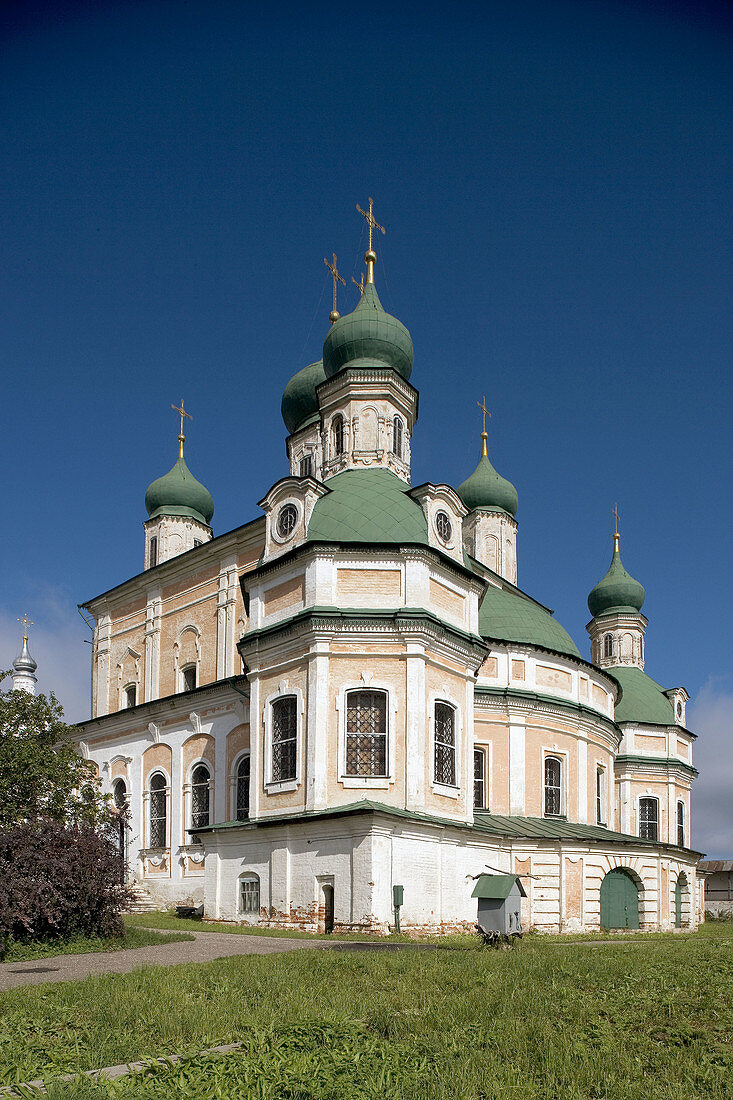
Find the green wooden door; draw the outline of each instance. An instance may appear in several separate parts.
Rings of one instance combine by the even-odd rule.
[[[630,875],[622,869],[615,869],[607,874],[602,882],[600,891],[601,913],[600,919],[601,927],[611,929],[623,928],[638,929],[639,921],[638,889]]]

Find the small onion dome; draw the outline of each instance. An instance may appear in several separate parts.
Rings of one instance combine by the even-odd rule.
[[[614,550],[610,567],[606,574],[591,591],[588,598],[588,607],[592,616],[596,617],[612,611],[640,612],[645,598],[645,591],[642,585],[627,573],[621,560],[618,545],[618,536],[614,536]]]
[[[370,367],[374,365],[375,360],[394,369],[406,380],[410,378],[414,357],[414,349],[409,330],[398,320],[384,311],[373,283],[367,283],[357,306],[353,312],[336,320],[330,329],[324,343],[323,361],[326,377],[331,377],[347,366],[360,366],[360,360],[371,360]]]
[[[316,388],[321,382],[325,381],[324,363],[320,360],[305,367],[296,373],[287,384],[282,397],[281,410],[282,416],[289,433],[292,434],[311,417],[319,412]]]
[[[149,487],[145,496],[145,506],[150,519],[163,515],[188,517],[208,526],[214,514],[214,503],[210,492],[190,473],[182,454],[168,473],[154,481]]]
[[[516,514],[518,507],[518,494],[513,484],[496,472],[487,455],[485,439],[485,433],[482,433],[483,443],[482,454],[478,465],[473,473],[457,489],[458,494],[469,510],[480,508],[500,509],[512,516]]]
[[[12,664],[16,672],[23,674],[33,674],[37,669],[37,664],[30,654],[28,646],[28,639],[24,636],[21,652]]]

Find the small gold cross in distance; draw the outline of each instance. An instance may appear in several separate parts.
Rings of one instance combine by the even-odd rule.
[[[364,274],[362,273],[360,281],[358,283],[352,276],[352,283],[359,289],[360,295],[363,295],[364,289]]]
[[[193,416],[184,410],[184,401],[182,397],[180,407],[173,405],[171,406],[173,410],[179,413],[180,417],[180,435],[183,436],[184,417],[193,420]]]
[[[17,621],[23,624],[23,637],[24,641],[28,641],[28,627],[35,624],[29,619],[26,611],[22,619],[18,617]]]
[[[483,416],[483,432],[486,433],[486,415],[491,419],[492,414],[487,408],[485,403],[486,399],[484,394],[483,398],[483,402],[477,402],[478,407],[482,410]]]
[[[384,235],[386,232],[385,228],[376,221],[373,214],[373,198],[369,197],[369,212],[365,212],[357,202],[356,209],[366,220],[369,230],[369,251],[373,251],[373,242],[372,238],[374,229],[380,230]]]
[[[620,516],[618,510],[618,506],[616,502],[612,511],[612,515],[614,516],[615,520],[615,534],[618,535],[619,531],[618,527]]]
[[[345,280],[338,271],[337,266],[337,258],[335,252],[333,255],[333,263],[331,263],[324,257],[324,263],[332,274],[333,284],[333,312],[337,314],[337,284],[339,281],[342,285],[346,285]]]

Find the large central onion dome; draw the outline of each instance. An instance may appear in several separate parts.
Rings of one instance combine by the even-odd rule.
[[[518,506],[518,495],[514,485],[495,470],[488,457],[486,445],[486,433],[482,432],[482,455],[474,472],[457,489],[458,494],[468,509],[486,508],[494,510],[499,509],[513,516],[517,513]]]
[[[320,360],[303,368],[294,375],[287,384],[284,391],[281,406],[282,416],[289,433],[293,434],[312,417],[318,414],[319,408],[316,387],[326,379],[323,362]]]
[[[214,513],[214,502],[210,493],[190,472],[181,453],[176,463],[168,473],[152,482],[145,495],[145,505],[148,515],[152,519],[162,515],[187,517],[209,526]]]
[[[642,585],[625,570],[619,552],[619,537],[617,533],[614,537],[614,549],[611,564],[607,573],[593,588],[588,597],[589,612],[594,617],[613,611],[640,613],[645,597],[645,591]]]
[[[346,367],[372,367],[384,364],[393,368],[406,380],[410,378],[414,357],[414,349],[409,331],[399,320],[384,311],[373,283],[368,281],[354,312],[335,320],[324,342],[323,363],[326,377],[331,377]]]

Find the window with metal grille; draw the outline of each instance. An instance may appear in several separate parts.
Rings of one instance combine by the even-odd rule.
[[[352,776],[384,777],[387,773],[387,696],[385,692],[372,690],[359,690],[346,693],[346,774]]]
[[[393,443],[392,448],[393,452],[398,458],[402,459],[403,441],[403,424],[401,419],[399,416],[395,416],[393,420]]]
[[[437,702],[435,706],[434,717],[434,782],[452,786],[456,785],[455,710],[448,704]]]
[[[614,642],[613,635],[609,634],[604,635],[604,657],[608,658],[613,656],[614,646]]]
[[[596,814],[597,824],[605,824],[605,770],[601,767],[597,767],[596,774]]]
[[[250,781],[250,755],[245,755],[240,761],[237,769],[236,790],[236,820],[247,820],[249,815]]]
[[[182,669],[183,691],[190,691],[196,688],[196,665],[190,665]]]
[[[435,518],[435,524],[437,533],[440,539],[446,544],[450,542],[452,535],[452,525],[448,516],[444,511],[439,511]]]
[[[473,756],[474,764],[474,787],[473,804],[475,809],[486,809],[486,753],[484,749],[475,747]]]
[[[167,830],[167,783],[164,775],[160,773],[155,773],[150,780],[149,824],[150,842],[150,848],[166,848]]]
[[[295,779],[296,775],[297,704],[296,696],[287,696],[275,700],[272,705],[272,759],[271,776],[272,782],[281,782]]]
[[[640,799],[639,806],[639,837],[654,841],[658,841],[658,800],[653,797],[645,797]]]
[[[334,419],[332,424],[333,444],[333,452],[334,456],[339,456],[343,454],[344,450],[344,422],[343,417],[339,415]]]
[[[130,708],[136,706],[136,685],[128,685],[124,690],[125,696],[125,707]]]
[[[683,847],[685,846],[685,807],[683,802],[679,801],[677,804],[677,842],[678,846]]]
[[[561,782],[562,776],[562,765],[559,759],[547,756],[544,762],[544,815],[549,816],[556,816],[561,814],[562,794]]]
[[[259,915],[260,909],[260,882],[258,876],[251,874],[240,879],[240,913]]]
[[[210,773],[208,767],[203,764],[199,764],[193,770],[191,778],[191,827],[195,829],[210,825]]]
[[[295,505],[288,503],[283,506],[278,514],[277,525],[277,529],[278,535],[282,538],[286,538],[290,536],[296,528],[298,519],[298,512]]]
[[[300,477],[312,477],[312,468],[313,464],[311,455],[307,455],[300,460]]]
[[[149,567],[153,567],[157,565],[157,550],[158,542],[157,537],[151,537],[149,547]]]

